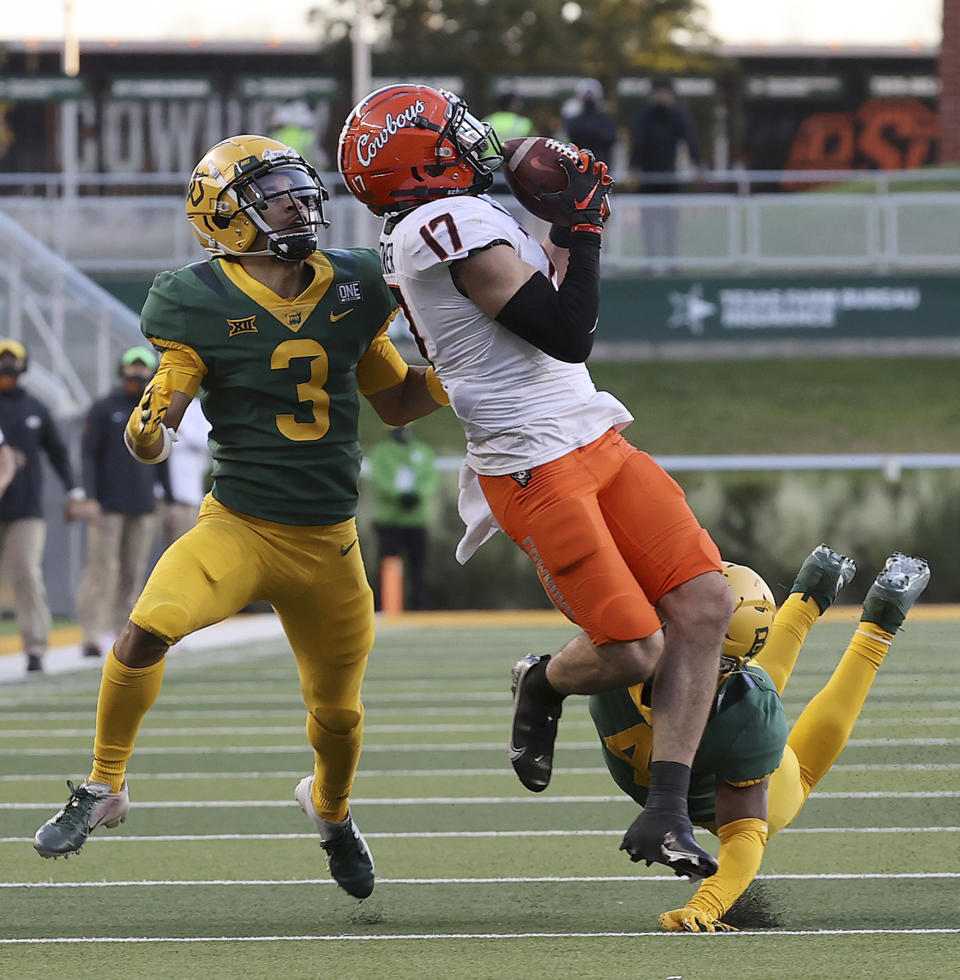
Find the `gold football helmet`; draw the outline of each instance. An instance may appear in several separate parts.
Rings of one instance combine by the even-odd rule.
[[[276,140],[256,135],[239,135],[221,141],[206,153],[193,172],[186,196],[186,215],[201,244],[211,256],[238,255],[270,255],[289,261],[300,261],[317,250],[319,226],[328,227],[322,205],[329,195],[318,174],[295,150]],[[271,225],[264,216],[271,202],[286,197],[294,206],[294,219],[278,228]],[[264,239],[266,248],[252,249]]]
[[[722,670],[732,669],[760,651],[765,643],[776,612],[776,606],[772,592],[762,578],[754,571],[748,567],[724,561],[722,572],[735,597],[735,608],[725,636]]]

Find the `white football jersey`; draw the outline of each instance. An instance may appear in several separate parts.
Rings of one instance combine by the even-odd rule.
[[[544,248],[504,209],[487,195],[451,197],[421,205],[396,221],[387,220],[379,242],[385,281],[392,288],[423,354],[431,361],[466,432],[468,466],[481,475],[505,475],[546,463],[591,442],[613,427],[622,430],[633,418],[614,396],[597,390],[585,365],[561,362],[516,336],[482,311],[456,288],[448,264],[474,251],[499,243],[510,245],[523,260],[551,278],[554,274]]]

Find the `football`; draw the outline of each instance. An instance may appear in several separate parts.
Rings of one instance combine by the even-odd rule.
[[[507,140],[503,143],[504,175],[509,188],[520,203],[535,216],[551,223],[568,224],[567,216],[554,209],[550,202],[542,199],[543,195],[562,190],[567,186],[568,176],[558,161],[562,155],[575,162],[579,159],[579,152],[571,144],[547,137],[526,137]]]

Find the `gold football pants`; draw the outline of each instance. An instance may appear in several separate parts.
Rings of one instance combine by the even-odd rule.
[[[314,802],[322,818],[334,820],[345,817],[362,741],[361,684],[374,635],[374,606],[359,547],[354,518],[331,526],[305,527],[280,524],[239,514],[206,496],[196,526],[172,544],[158,562],[130,616],[131,622],[171,645],[192,632],[222,620],[258,599],[274,606],[295,656],[307,715],[307,737],[315,752]]]

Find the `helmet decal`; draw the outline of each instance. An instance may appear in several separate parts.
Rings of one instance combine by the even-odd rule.
[[[357,155],[360,162],[365,167],[370,166],[380,150],[386,146],[390,139],[394,135],[402,128],[416,125],[417,120],[426,109],[426,105],[421,99],[417,99],[414,103],[399,111],[396,116],[389,112],[385,115],[383,127],[373,136],[367,133],[360,134],[357,139]]]

